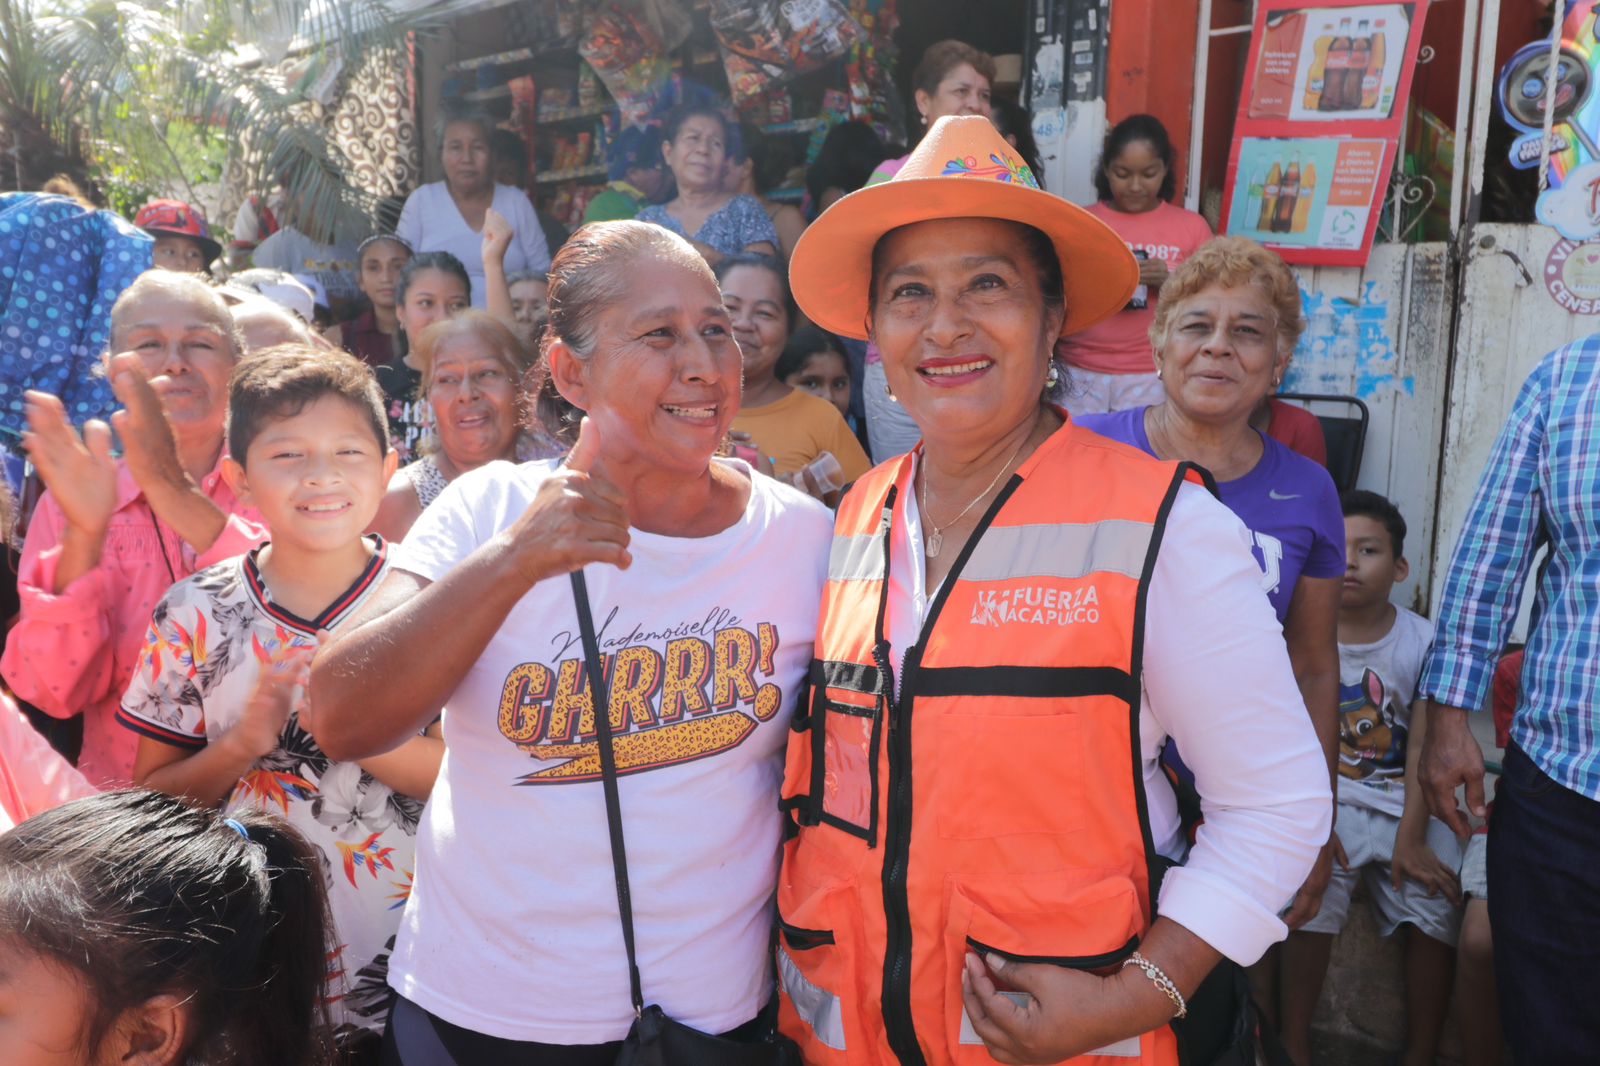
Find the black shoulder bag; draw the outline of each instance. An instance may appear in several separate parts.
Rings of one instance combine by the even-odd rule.
[[[617,782],[617,772],[609,714],[609,696],[582,570],[572,572],[571,578],[593,703],[619,910],[628,961],[631,999],[637,1018],[624,1041],[617,1066],[800,1066],[798,1047],[777,1033],[770,1020],[754,1040],[747,1042],[707,1034],[670,1019],[658,1005],[644,1005],[635,947],[635,936]]]

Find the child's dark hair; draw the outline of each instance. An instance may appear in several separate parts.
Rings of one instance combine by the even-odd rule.
[[[230,380],[228,416],[226,433],[230,457],[244,465],[249,445],[274,421],[297,416],[310,404],[325,396],[336,396],[361,411],[367,419],[382,452],[389,449],[388,426],[383,393],[371,369],[353,356],[306,345],[281,345],[247,357],[235,369]]]
[[[414,254],[402,270],[396,288],[396,305],[404,305],[407,292],[417,275],[428,270],[440,271],[457,277],[465,287],[469,300],[472,292],[471,278],[464,264],[451,253],[440,251],[431,251]]]
[[[720,285],[732,271],[741,267],[753,267],[768,271],[778,280],[782,295],[782,301],[789,328],[793,329],[798,310],[792,295],[786,268],[783,262],[772,256],[756,253],[741,252],[723,257],[714,268],[714,274]]]
[[[1168,131],[1158,118],[1147,114],[1137,114],[1124,119],[1111,128],[1106,135],[1095,173],[1095,183],[1098,200],[1109,203],[1113,199],[1107,169],[1129,144],[1140,141],[1147,142],[1166,167],[1166,173],[1159,191],[1159,199],[1170,203],[1176,194],[1176,156]]]
[[[36,816],[0,837],[0,950],[7,954],[27,951],[77,974],[92,994],[93,1012],[82,1038],[87,1060],[99,1061],[99,1047],[123,1012],[161,994],[181,996],[192,1023],[179,1061],[238,1066],[280,1066],[287,1063],[322,1065],[332,1061],[326,1005],[328,918],[321,860],[302,837],[281,820],[247,810],[224,816],[156,792],[127,790],[80,799]]]
[[[1407,525],[1398,508],[1389,499],[1370,491],[1357,489],[1346,492],[1341,498],[1342,509],[1345,517],[1368,517],[1382,525],[1391,537],[1394,558],[1402,558]]]
[[[415,253],[402,269],[396,288],[395,297],[397,306],[403,307],[409,289],[417,276],[426,270],[435,270],[454,276],[462,282],[469,301],[472,293],[471,278],[462,262],[451,253],[440,251]],[[410,341],[403,325],[396,340],[397,356],[404,357],[410,353]]]
[[[820,352],[827,351],[837,354],[848,363],[842,345],[834,335],[814,325],[808,324],[791,335],[774,368],[774,376],[780,381],[785,381],[791,376],[802,371],[811,356]]]

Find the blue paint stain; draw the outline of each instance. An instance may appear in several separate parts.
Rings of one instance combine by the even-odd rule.
[[[1387,299],[1382,298],[1377,281],[1367,281],[1358,303],[1301,288],[1302,305],[1307,327],[1301,337],[1284,384],[1285,391],[1325,394],[1352,394],[1366,400],[1393,390],[1415,395],[1414,378],[1398,374],[1398,356],[1385,327],[1389,309]]]

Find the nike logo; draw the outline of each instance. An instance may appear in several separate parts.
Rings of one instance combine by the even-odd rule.
[[[1300,494],[1281,494],[1275,490],[1269,490],[1269,499],[1276,501],[1286,501],[1300,498]]]

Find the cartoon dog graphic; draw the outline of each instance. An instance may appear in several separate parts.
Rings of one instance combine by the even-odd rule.
[[[1387,776],[1404,773],[1407,728],[1396,721],[1381,680],[1377,674],[1368,668],[1358,685],[1340,687],[1340,775],[1358,781],[1379,773]]]

